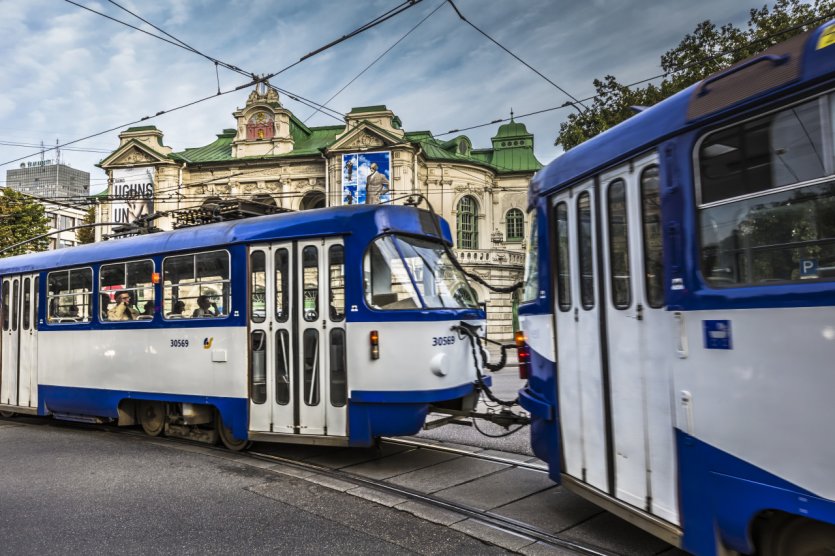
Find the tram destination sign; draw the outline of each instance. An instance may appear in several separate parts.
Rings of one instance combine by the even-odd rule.
[[[112,202],[112,222],[122,223],[126,224],[134,221],[141,216],[145,216],[153,212],[154,178],[154,168],[149,166],[124,169],[113,169],[112,174],[112,182],[110,194]]]

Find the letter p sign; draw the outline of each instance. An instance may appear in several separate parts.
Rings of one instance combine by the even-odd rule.
[[[809,277],[807,278],[817,277],[818,271],[818,259],[800,259],[800,276],[803,278]]]

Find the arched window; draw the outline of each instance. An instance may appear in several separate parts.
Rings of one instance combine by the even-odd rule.
[[[271,195],[264,193],[259,193],[252,196],[252,201],[266,206],[274,207],[278,206],[275,200]]]
[[[478,249],[477,203],[472,196],[463,196],[459,202],[457,208],[457,247],[461,249]]]
[[[507,242],[518,242],[524,240],[524,214],[519,208],[512,208],[506,214],[506,232],[505,236]]]
[[[325,208],[326,205],[324,192],[319,191],[312,191],[306,194],[305,194],[300,203],[300,210],[305,210],[319,208]]]

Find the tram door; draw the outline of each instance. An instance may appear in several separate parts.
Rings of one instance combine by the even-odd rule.
[[[344,284],[343,243],[338,239],[313,240],[254,246],[250,249],[249,269],[250,277],[250,431],[289,434],[347,436],[347,388],[345,367]]]
[[[621,500],[673,523],[678,523],[671,377],[670,373],[674,342],[672,332],[675,328],[671,313],[664,310],[658,158],[653,155],[601,175],[601,246],[603,250],[603,274],[607,295],[601,302],[606,312],[606,334],[609,378],[611,387],[612,438],[615,479],[615,496]]]
[[[603,375],[601,362],[600,321],[596,227],[596,192],[591,181],[556,197],[554,209],[557,256],[556,287],[556,317],[558,384],[563,451],[567,474],[608,493],[607,454]]]
[[[2,339],[2,369],[0,369],[0,404],[22,407],[37,407],[37,325],[38,307],[37,307],[39,279],[36,275],[27,275],[4,278],[2,282],[2,310],[3,314]]]

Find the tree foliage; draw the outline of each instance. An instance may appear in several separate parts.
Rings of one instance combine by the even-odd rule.
[[[659,84],[640,87],[629,87],[618,82],[614,75],[594,80],[595,96],[589,109],[583,112],[569,115],[566,122],[562,123],[555,143],[567,150],[627,119],[634,114],[631,106],[650,106],[729,66],[818,25],[829,18],[835,17],[835,0],[815,0],[811,3],[805,3],[800,0],[777,0],[772,8],[751,9],[746,29],[729,24],[718,27],[709,20],[699,23],[692,33],[687,34],[678,45],[661,56],[661,67],[666,75]]]
[[[87,228],[81,228],[76,231],[76,236],[79,244],[87,244],[95,242],[95,228],[91,227]],[[90,206],[87,210],[81,224],[94,224],[96,221],[96,206]]]
[[[12,245],[40,235],[45,234],[49,231],[49,220],[45,214],[44,207],[33,198],[6,187],[0,193],[0,249],[4,249]],[[16,255],[37,251],[45,251],[48,246],[48,238],[42,238],[0,253],[0,257]]]

